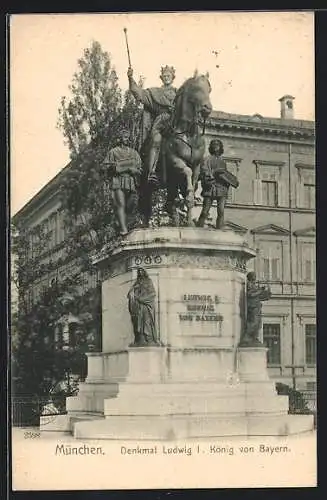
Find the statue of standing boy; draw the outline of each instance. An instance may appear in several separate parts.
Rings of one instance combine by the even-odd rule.
[[[108,169],[111,189],[116,217],[119,227],[120,236],[125,236],[128,232],[128,222],[127,220],[129,216],[136,213],[138,206],[138,193],[142,168],[141,158],[136,150],[129,147],[130,135],[128,129],[123,129],[120,136],[119,144],[108,152],[104,164]]]
[[[222,141],[218,139],[214,139],[210,141],[209,150],[209,154],[211,155],[204,159],[200,172],[200,178],[202,187],[203,207],[197,224],[199,227],[203,227],[208,216],[214,201],[216,200],[217,204],[217,210],[216,229],[222,229],[224,225],[224,211],[230,185],[231,187],[237,188],[239,183],[236,177],[227,170],[226,162],[220,157],[224,154],[224,149]]]

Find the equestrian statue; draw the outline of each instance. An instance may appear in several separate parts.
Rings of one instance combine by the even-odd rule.
[[[194,192],[197,185],[200,171],[200,167],[205,151],[205,142],[204,138],[205,122],[212,110],[209,94],[211,90],[208,74],[200,76],[196,71],[178,90],[172,85],[175,78],[175,69],[171,66],[162,67],[160,77],[163,83],[162,87],[143,89],[134,81],[127,36],[128,31],[124,28],[129,66],[127,73],[130,91],[137,101],[143,103],[142,137],[139,151],[144,164],[143,181],[140,191],[141,206],[146,226],[152,214],[152,195],[156,188],[167,188],[167,199],[166,208],[174,224],[178,224],[177,208],[180,194],[183,198],[187,209],[187,225],[193,225]]]
[[[205,151],[204,129],[206,118],[210,115],[212,108],[209,96],[211,89],[208,75],[200,75],[196,73],[190,78],[175,92],[171,86],[175,71],[172,67],[167,66],[162,69],[161,77],[165,82],[163,88],[143,89],[138,87],[132,76],[132,71],[129,67],[128,74],[131,93],[144,104],[144,115],[143,122],[148,124],[150,119],[151,127],[143,137],[140,155],[144,158],[146,185],[143,194],[145,218],[148,222],[151,215],[152,193],[155,185],[167,188],[167,210],[173,221],[177,225],[177,202],[181,194],[187,207],[187,225],[193,225],[194,192],[198,182],[200,167]]]

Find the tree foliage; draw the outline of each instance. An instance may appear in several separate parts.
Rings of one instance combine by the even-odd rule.
[[[69,147],[72,161],[61,187],[62,204],[65,210],[67,231],[70,235],[68,243],[71,247],[72,251],[83,263],[84,267],[92,268],[89,260],[90,252],[100,249],[103,245],[115,237],[115,222],[111,200],[109,182],[106,171],[103,167],[103,161],[110,148],[116,145],[122,126],[128,126],[131,136],[131,146],[136,146],[139,142],[141,110],[128,90],[122,98],[122,92],[118,84],[118,77],[112,64],[110,55],[101,49],[99,42],[93,42],[90,49],[84,50],[84,57],[78,61],[79,72],[74,74],[71,90],[72,96],[69,101],[66,97],[62,97],[58,124],[61,129]]]
[[[60,188],[60,198],[65,217],[65,230],[64,253],[62,257],[44,258],[47,239],[52,236],[41,225],[31,230],[24,223],[12,228],[12,253],[15,257],[13,278],[19,287],[19,308],[12,318],[12,349],[14,390],[15,394],[27,394],[43,398],[64,378],[68,368],[85,377],[85,350],[101,348],[100,330],[101,322],[101,312],[100,277],[92,264],[92,254],[115,237],[115,225],[108,181],[102,165],[108,150],[116,144],[122,126],[128,126],[131,133],[131,146],[139,144],[141,109],[128,91],[123,95],[118,83],[118,78],[109,54],[103,50],[98,42],[93,42],[78,61],[78,70],[73,76],[69,97],[61,97],[58,125],[70,150],[71,162],[64,172]],[[57,324],[69,313],[79,318],[77,341],[72,351],[67,351],[55,335]],[[64,273],[58,273],[55,281],[46,279],[41,293],[31,301],[30,296],[35,284],[60,268],[67,266],[74,261],[74,269]],[[86,288],[82,283],[85,272],[94,275],[96,284],[93,288]],[[33,231],[33,251],[29,248]]]
[[[110,55],[101,48],[99,42],[93,41],[90,48],[85,48],[83,57],[78,60],[79,71],[74,73],[72,83],[69,88],[72,98],[62,97],[59,112],[58,126],[62,131],[70,151],[71,157],[75,158],[82,153],[91,143],[100,141],[111,134],[111,126],[119,114],[122,104],[121,91],[118,85],[118,79],[115,69],[112,65]]]

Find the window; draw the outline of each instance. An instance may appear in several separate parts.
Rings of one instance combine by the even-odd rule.
[[[288,180],[286,173],[286,170],[283,174],[283,169],[285,162],[266,160],[253,160],[255,167],[255,178],[253,181],[253,201],[255,205],[262,205],[270,207],[283,206],[288,206],[288,198],[287,194]]]
[[[65,240],[65,218],[63,210],[60,210],[57,215],[57,238],[59,244]]]
[[[269,258],[264,258],[263,261],[263,279],[265,280],[269,280],[270,274],[270,262]]]
[[[262,204],[266,206],[277,206],[278,204],[278,198],[277,194],[278,190],[277,182],[275,181],[271,181],[263,180],[262,183]]]
[[[267,323],[263,325],[263,343],[268,349],[267,357],[267,361],[268,365],[281,365],[281,356],[280,333],[280,324],[273,324]]]
[[[314,184],[310,184],[304,183],[303,187],[304,201],[304,207],[310,209],[314,209],[315,207],[315,186]]]
[[[257,270],[261,280],[268,281],[280,281],[282,278],[282,244],[278,241],[267,240],[260,242],[259,257],[260,261],[259,268]]]
[[[51,247],[51,241],[50,226],[50,222],[49,218],[48,218],[41,223],[41,230],[42,250],[42,254],[44,250],[45,251],[49,250]]]
[[[311,283],[315,281],[315,269],[316,265],[315,254],[315,245],[312,243],[307,243],[302,245],[302,281],[307,283]]]
[[[49,220],[49,224],[50,240],[50,249],[54,248],[56,245],[56,213],[52,214]]]
[[[304,280],[305,282],[309,282],[313,281],[313,261],[311,260],[305,260],[304,265]]]
[[[34,234],[30,233],[28,235],[28,243],[27,254],[27,258],[33,258],[33,235]]]
[[[297,199],[296,203],[298,207],[310,209],[315,209],[315,170],[313,165],[308,165],[299,163],[294,165],[298,170],[298,180],[296,185]]]
[[[31,230],[33,231],[31,235],[31,255],[33,259],[37,256],[38,250],[38,237],[35,229]]]
[[[315,365],[316,363],[316,325],[314,324],[306,324],[305,327],[305,344],[306,364],[309,365]]]
[[[263,261],[263,279],[269,281],[276,281],[280,279],[279,272],[279,259],[277,258],[264,258]]]

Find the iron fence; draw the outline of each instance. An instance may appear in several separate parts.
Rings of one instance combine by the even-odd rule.
[[[313,415],[314,419],[314,427],[317,428],[317,401],[316,392],[312,391],[296,391],[296,395],[293,395],[292,400],[290,397],[289,406],[289,413],[293,414],[304,415]]]
[[[25,396],[13,396],[11,402],[11,409],[12,425],[18,427],[39,426],[40,422],[40,416],[47,415],[66,414],[66,395],[55,396],[51,396],[47,398],[41,398],[31,395]],[[316,398],[316,393],[313,391],[294,391],[289,397],[289,413],[294,414],[310,414],[314,415],[315,426],[316,424],[317,407]]]
[[[43,414],[47,416],[66,413],[66,396],[61,395],[42,398],[31,395],[27,395],[25,396],[13,396],[11,399],[11,413],[12,425],[16,427],[27,427],[31,426],[34,427],[40,425],[40,418]]]
[[[306,407],[311,411],[314,412],[318,411],[317,410],[317,403],[316,401],[317,397],[316,392],[312,391],[301,391],[301,393],[305,402]]]

